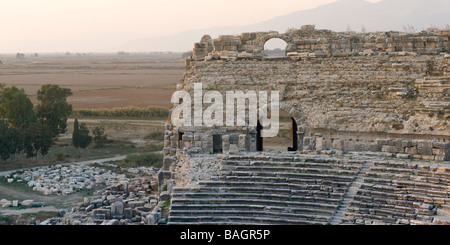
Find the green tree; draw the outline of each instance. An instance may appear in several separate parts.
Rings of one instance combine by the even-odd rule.
[[[78,149],[79,148],[86,148],[92,141],[92,136],[89,135],[90,132],[85,123],[83,123],[79,124],[78,119],[75,119],[74,126],[74,128],[72,136],[72,142],[74,146]]]
[[[25,94],[24,89],[19,89],[14,86],[10,87],[6,87],[2,89],[0,101],[0,117],[7,118],[8,122],[10,123],[11,127],[19,129],[24,129],[28,127],[30,123],[36,121],[36,117],[34,111],[33,105],[27,95]]]
[[[72,144],[77,148],[81,147],[80,146],[80,140],[79,127],[79,123],[77,117],[74,122],[74,127],[72,135]]]
[[[38,151],[43,156],[47,155],[50,149],[54,142],[53,139],[53,133],[48,125],[37,122],[29,124],[31,125],[25,130],[24,139],[24,149],[26,153],[27,159],[34,156],[38,157],[37,156]]]
[[[5,120],[0,120],[0,157],[5,161],[9,159],[11,155],[12,152],[15,151],[15,146],[13,137],[14,137],[13,133],[7,122],[3,121]]]
[[[92,130],[94,145],[95,143],[95,148],[100,148],[104,146],[107,141],[107,134],[105,134],[104,130],[105,130],[103,126],[97,126]]]
[[[80,142],[80,146],[81,148],[85,148],[89,146],[92,141],[92,136],[89,135],[90,132],[88,128],[87,128],[85,123],[81,123],[79,127]]]
[[[31,158],[32,157],[37,156],[37,150],[39,150],[39,146],[40,145],[36,144],[38,135],[38,123],[31,123],[27,129],[25,129],[24,133],[23,148],[27,158]]]
[[[47,84],[42,86],[40,90],[37,93],[37,98],[39,103],[36,107],[36,114],[39,121],[43,124],[47,125],[52,133],[53,137],[55,137],[62,133],[65,133],[67,125],[67,117],[71,114],[72,110],[72,105],[67,103],[67,97],[73,94],[69,88],[62,88],[57,85]]]

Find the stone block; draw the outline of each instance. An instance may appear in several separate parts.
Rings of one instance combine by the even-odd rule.
[[[450,143],[443,142],[439,142],[433,141],[432,144],[433,148],[444,149],[442,150],[449,148],[450,148]]]
[[[114,216],[119,216],[123,215],[124,205],[125,204],[121,201],[118,201],[114,202],[111,206],[111,215]]]
[[[383,152],[394,153],[398,153],[397,148],[398,147],[387,145],[385,145],[383,146],[381,151]]]
[[[303,140],[303,150],[311,150],[309,151],[315,150],[315,138],[313,137],[304,137]]]
[[[25,200],[21,202],[21,205],[26,206],[32,206],[32,205],[34,201],[35,200]]]
[[[418,153],[417,151],[417,147],[406,147],[405,149],[405,153],[409,154],[414,155]]]
[[[344,150],[344,140],[340,139],[333,139],[332,144],[332,148],[335,149],[340,150]]]
[[[324,149],[323,144],[323,137],[316,137],[316,138],[315,142],[316,140],[315,149],[316,151],[320,151]]]
[[[412,147],[412,141],[410,140],[402,140],[401,144],[402,142],[402,147]]]
[[[418,140],[417,143],[419,145],[416,145],[420,148],[432,148],[433,146],[433,145],[432,141],[422,140]]]
[[[92,205],[89,205],[84,209],[88,212],[92,211],[95,207],[95,205],[91,204]]]
[[[243,151],[247,151],[248,150],[247,143],[247,135],[245,134],[240,134],[239,137],[238,144],[238,148]]]
[[[227,152],[231,155],[238,155],[239,153],[239,149],[237,145],[235,144],[230,144],[229,151]]]
[[[377,151],[381,151],[383,146],[387,144],[387,140],[385,139],[376,139],[375,144],[376,142],[377,147]]]
[[[432,156],[433,155],[432,148],[430,147],[417,147],[418,153],[419,154],[428,156]]]
[[[94,209],[93,212],[92,217],[95,219],[109,219],[111,216],[111,211],[108,209],[100,208],[98,209]]]
[[[175,158],[171,156],[166,156],[165,158],[164,156],[163,163],[163,167],[165,171],[169,170],[171,165],[175,162]]]
[[[131,201],[127,203],[128,207],[132,208],[141,207],[145,205],[145,201]]]
[[[425,160],[435,160],[433,155],[421,155],[421,158]]]
[[[438,155],[444,155],[444,150],[443,149],[433,148],[432,150],[432,154],[437,156]]]
[[[304,31],[314,31],[315,29],[315,25],[302,25],[300,29]]]
[[[136,210],[131,208],[125,208],[124,211],[124,218],[126,219],[130,219],[136,215]]]

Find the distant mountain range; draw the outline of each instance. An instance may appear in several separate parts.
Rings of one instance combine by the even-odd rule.
[[[344,31],[348,29],[355,31],[360,31],[364,28],[367,32],[374,31],[403,31],[404,26],[410,26],[419,31],[432,27],[443,28],[446,24],[450,24],[450,0],[383,0],[376,3],[372,3],[361,0],[340,0],[329,4],[323,5],[316,8],[307,10],[297,11],[287,15],[281,16],[262,22],[245,26],[229,26],[213,27],[206,29],[192,30],[183,32],[173,35],[160,37],[135,39],[118,48],[127,51],[165,51],[184,52],[193,48],[193,44],[199,41],[204,34],[209,34],[213,39],[219,35],[230,34],[239,34],[243,32],[266,31],[274,30],[282,33],[291,28],[300,28],[300,26],[307,24],[312,24],[316,25],[316,29],[329,29],[335,31]]]

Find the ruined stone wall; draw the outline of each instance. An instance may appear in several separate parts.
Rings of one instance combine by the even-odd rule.
[[[412,52],[420,54],[437,54],[450,51],[450,30],[431,30],[418,33],[385,32],[367,33],[343,32],[334,32],[327,30],[316,30],[313,25],[301,26],[301,29],[293,29],[281,34],[275,31],[243,33],[240,35],[222,35],[213,40],[209,35],[205,35],[200,42],[194,45],[192,59],[198,61],[203,60],[220,59],[252,58],[261,59],[264,51],[264,44],[269,40],[273,38],[279,38],[283,40],[287,43],[286,51],[289,56],[307,56],[319,58],[328,57],[345,57],[360,54],[364,55],[385,52]]]
[[[213,90],[222,92],[229,91],[280,91],[281,110],[287,111],[298,123],[299,150],[312,150],[333,149],[365,151],[379,151],[403,153],[410,150],[412,155],[422,156],[417,152],[417,148],[428,148],[420,151],[430,159],[443,160],[447,153],[450,161],[450,63],[450,32],[425,32],[412,34],[388,32],[384,33],[353,34],[337,33],[325,30],[315,30],[310,25],[298,30],[292,30],[284,34],[274,32],[256,33],[244,33],[239,36],[220,36],[215,40],[206,35],[194,47],[192,59],[186,60],[187,68],[183,82],[177,85],[177,89],[192,93],[194,83],[202,83],[204,91]],[[165,153],[174,155],[178,149],[186,148],[194,152],[212,152],[212,134],[228,135],[224,139],[224,147],[255,152],[255,128],[226,128],[209,128],[199,127],[177,128],[169,123],[166,126]],[[286,57],[273,59],[262,58],[263,44],[273,37],[283,38],[288,44]],[[180,139],[179,131],[185,133]],[[406,145],[396,148],[402,142]]]

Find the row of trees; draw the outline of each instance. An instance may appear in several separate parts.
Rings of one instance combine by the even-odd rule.
[[[118,118],[116,117],[134,118],[132,117],[139,118],[167,118],[169,115],[169,110],[166,108],[153,107],[139,108],[133,107],[125,107],[109,109],[85,109],[75,110],[73,113],[74,116],[87,117],[113,117]]]
[[[59,134],[66,132],[67,124],[67,120],[72,111],[72,106],[67,103],[67,97],[73,94],[69,88],[62,88],[57,85],[46,84],[37,92],[38,105],[34,106],[24,91],[24,89],[19,89],[15,86],[7,87],[0,85],[0,157],[5,161],[15,154],[26,153],[27,158],[35,156],[40,153],[44,156],[47,154],[54,141]]]

